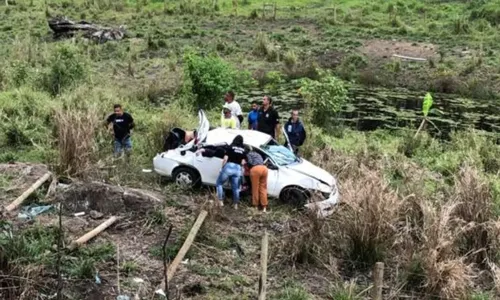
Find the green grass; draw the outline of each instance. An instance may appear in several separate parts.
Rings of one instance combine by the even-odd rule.
[[[146,5],[139,5],[134,1],[117,1],[49,0],[47,8],[43,1],[18,0],[14,6],[0,6],[0,50],[4,58],[0,64],[0,162],[20,161],[45,163],[55,167],[60,163],[54,111],[61,109],[75,110],[82,115],[96,110],[98,119],[103,121],[115,103],[122,103],[138,124],[133,133],[133,155],[129,164],[120,166],[121,171],[104,177],[113,183],[141,185],[153,183],[154,179],[141,175],[141,168],[150,168],[152,158],[161,148],[163,131],[176,127],[192,129],[197,127],[195,100],[215,109],[207,111],[212,125],[217,125],[227,78],[220,81],[204,78],[211,92],[196,96],[193,92],[204,93],[208,89],[194,89],[184,77],[184,55],[189,51],[203,55],[216,54],[227,69],[250,72],[254,81],[239,79],[234,84],[243,92],[275,93],[283,115],[295,98],[297,85],[292,79],[318,76],[315,67],[329,68],[342,79],[372,86],[405,87],[423,92],[430,90],[446,90],[470,98],[489,98],[497,106],[499,87],[495,84],[500,76],[499,60],[498,1],[484,2],[395,0],[385,1],[351,0],[328,1],[312,0],[277,0],[277,20],[261,20],[263,1],[243,0],[238,1],[238,16],[233,16],[232,0],[219,0],[214,8],[211,1],[148,1]],[[408,186],[415,168],[423,169],[432,175],[419,181],[424,187],[420,196],[427,197],[448,190],[461,166],[466,163],[476,166],[492,189],[496,214],[500,214],[500,154],[495,137],[487,137],[476,131],[452,133],[448,140],[438,140],[424,133],[414,139],[414,128],[361,132],[335,125],[329,131],[307,124],[308,139],[302,150],[305,158],[313,158],[318,149],[328,148],[333,156],[346,157],[344,166],[331,166],[331,160],[314,158],[332,171],[374,163],[383,164],[383,176],[393,189],[404,195],[415,186]],[[53,271],[58,230],[51,227],[36,226],[10,235],[0,234],[0,244],[9,263],[23,266],[38,264]],[[110,26],[126,25],[131,38],[99,45],[81,41],[48,41],[47,15],[63,14],[77,21],[83,19]],[[372,39],[409,41],[417,44],[432,43],[438,48],[436,56],[429,62],[421,64],[374,57],[359,51],[364,42]],[[97,269],[113,261],[115,250],[112,244],[91,244],[65,257],[64,274],[72,278],[92,279]],[[202,276],[226,276],[208,297],[227,299],[235,287],[248,287],[252,283],[245,277],[225,274],[217,268],[196,265],[189,265],[190,271]],[[109,136],[100,125],[91,144],[90,163],[108,164],[112,148]],[[200,236],[205,243],[222,250],[230,250],[243,234],[218,235],[206,232]],[[273,299],[314,299],[304,286],[290,284],[272,294]],[[277,207],[264,222],[286,222],[296,213],[290,209]],[[189,230],[187,225],[167,248],[168,258],[174,258]],[[146,225],[161,227],[169,222],[161,209],[146,216]],[[354,288],[341,286],[331,290],[332,299],[355,299]],[[142,268],[132,261],[125,261],[120,268],[127,275],[139,274]],[[149,246],[149,253],[153,259],[162,260],[161,245]],[[466,113],[470,113],[476,100],[462,99]],[[385,113],[403,118],[409,117],[391,106]],[[8,187],[11,179],[0,174],[0,189]],[[40,190],[29,201],[38,201],[45,194]],[[246,261],[237,259],[234,265],[243,266]],[[476,299],[486,299],[487,294],[476,294]],[[165,204],[179,206],[173,198]],[[497,110],[490,111],[494,123]],[[4,224],[8,233],[11,225]],[[450,121],[444,117],[436,121]]]

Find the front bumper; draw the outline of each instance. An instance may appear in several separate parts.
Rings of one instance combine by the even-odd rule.
[[[340,198],[338,191],[334,191],[336,192],[331,193],[329,198],[325,200],[316,202],[309,203],[304,206],[308,208],[317,212],[318,217],[326,217],[332,214],[334,206],[339,202]]]

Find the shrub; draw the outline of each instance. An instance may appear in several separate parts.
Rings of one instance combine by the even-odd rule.
[[[272,46],[266,33],[262,32],[259,32],[256,37],[253,51],[254,55],[266,57],[269,53],[269,49],[270,50]]]
[[[466,34],[470,32],[470,25],[468,21],[465,17],[461,16],[457,16],[453,21],[453,32],[456,34]]]
[[[55,53],[53,53],[49,61],[49,70],[43,74],[42,81],[42,85],[44,89],[54,96],[59,95],[64,88],[69,88],[82,81],[88,78],[88,74],[87,65],[85,59],[80,55],[77,47],[69,44],[65,44],[57,47]]]
[[[284,55],[283,60],[286,68],[290,69],[288,70],[293,70],[295,67],[297,63],[298,58],[296,54],[293,50],[288,50]]]
[[[311,122],[319,126],[327,126],[330,122],[332,117],[338,112],[348,99],[347,94],[347,90],[341,80],[335,77],[328,71],[320,71],[321,77],[317,80],[303,79],[301,83],[300,93],[304,98],[310,114]]]
[[[238,77],[241,77],[234,68],[219,57],[212,55],[204,57],[191,53],[187,53],[184,58],[185,64],[185,78],[189,81],[191,90],[195,97],[194,105],[201,108],[210,109],[215,107],[221,103],[221,98],[225,92],[238,86]]]
[[[282,73],[278,71],[271,71],[265,74],[265,82],[268,82],[265,86],[266,89],[270,91],[271,94],[277,94],[279,88],[282,83],[284,82]]]

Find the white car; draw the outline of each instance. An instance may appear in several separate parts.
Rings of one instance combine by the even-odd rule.
[[[160,175],[172,178],[176,184],[187,188],[203,185],[215,186],[223,160],[217,157],[206,157],[196,154],[197,150],[204,147],[226,145],[230,144],[237,135],[242,135],[245,144],[249,145],[262,155],[265,160],[269,170],[268,175],[268,196],[277,198],[286,203],[304,205],[309,208],[318,210],[319,215],[324,216],[329,214],[332,207],[340,200],[336,180],[330,173],[295,155],[291,149],[281,145],[269,135],[258,131],[218,128],[210,130],[209,123],[204,112],[199,110],[199,125],[194,138],[186,144],[181,145],[155,156],[153,161],[154,171]],[[173,131],[180,140],[184,140],[185,132],[177,128]]]

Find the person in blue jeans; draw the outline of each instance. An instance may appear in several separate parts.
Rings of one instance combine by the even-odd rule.
[[[226,147],[222,167],[216,182],[217,195],[221,206],[223,206],[223,202],[225,197],[223,186],[228,180],[230,181],[233,198],[234,209],[238,209],[239,200],[240,200],[239,190],[242,173],[242,167],[246,162],[246,150],[245,152],[243,137],[238,134],[230,145]]]
[[[259,115],[259,107],[257,101],[253,101],[251,105],[251,110],[248,114],[248,129],[251,130],[257,130],[257,123]]]
[[[107,125],[110,132],[112,128],[112,133],[114,137],[114,152],[115,156],[120,156],[124,150],[128,157],[130,153],[132,148],[131,133],[131,129],[133,129],[135,125],[132,116],[128,113],[124,112],[122,106],[119,104],[114,104],[114,113],[108,116],[106,123],[106,127]]]

